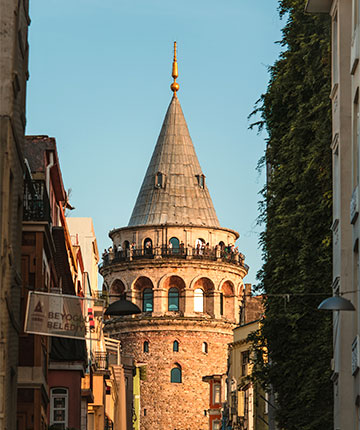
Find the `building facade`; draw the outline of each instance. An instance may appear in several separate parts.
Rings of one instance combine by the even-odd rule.
[[[140,382],[140,429],[186,430],[190,429],[207,430],[208,418],[204,413],[208,408],[208,389],[201,379],[205,375],[225,373],[227,364],[227,344],[232,341],[232,330],[239,320],[239,296],[248,267],[244,264],[244,256],[235,249],[234,245],[239,236],[237,232],[220,226],[210,197],[205,178],[197,158],[177,95],[177,64],[175,55],[173,66],[172,98],[152,157],[142,185],[128,226],[112,230],[109,234],[113,243],[109,253],[105,254],[100,270],[111,297],[125,295],[142,309],[142,314],[131,317],[113,318],[106,326],[110,335],[121,340],[123,353],[134,358],[135,362],[146,364],[147,379]]]
[[[24,171],[21,145],[24,139],[26,120],[25,110],[26,90],[26,85],[28,77],[28,27],[30,23],[28,0],[0,0],[0,44],[1,48],[0,65],[0,218],[0,428],[7,429],[12,429],[16,427],[16,407],[17,397],[16,381],[18,376],[17,371],[19,334],[21,330],[20,325],[21,263],[21,242],[23,175]]]
[[[360,47],[359,0],[307,0],[306,11],[310,13],[327,13],[331,14],[332,36],[332,82],[330,96],[332,100],[332,142],[329,142],[333,157],[333,223],[331,227],[333,232],[333,289],[334,295],[338,294],[351,301],[356,308],[356,312],[340,311],[333,311],[333,333],[334,355],[332,363],[334,390],[334,430],[358,430],[360,426],[360,376],[359,372],[360,364],[359,339],[360,329],[359,310],[360,306],[359,277],[359,176],[360,167],[359,162],[359,94],[360,80],[359,55]]]

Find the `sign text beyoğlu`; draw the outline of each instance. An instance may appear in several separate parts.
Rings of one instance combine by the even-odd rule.
[[[80,297],[67,295],[29,291],[24,331],[28,333],[40,334],[48,336],[55,336],[79,339],[90,339],[97,340],[100,336],[102,313],[104,301],[90,297]],[[100,309],[96,316],[94,315],[95,299],[97,311]],[[96,325],[94,319],[99,319]]]

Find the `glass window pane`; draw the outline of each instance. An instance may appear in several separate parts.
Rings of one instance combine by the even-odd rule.
[[[54,398],[54,408],[58,409],[65,408],[65,398]]]
[[[196,289],[194,293],[194,311],[197,312],[203,312],[203,290],[201,289]]]
[[[174,383],[181,383],[181,369],[179,368],[173,368],[171,371],[171,382]]]
[[[54,410],[54,420],[55,422],[60,421],[62,422],[65,421],[65,410]]]
[[[153,293],[152,289],[148,288],[145,288],[143,292],[143,311],[146,312],[152,312],[153,310]]]
[[[179,292],[177,288],[172,288],[169,290],[168,299],[168,310],[171,311],[178,311],[179,309]]]

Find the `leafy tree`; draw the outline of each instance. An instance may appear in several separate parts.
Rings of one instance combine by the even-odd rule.
[[[276,397],[276,415],[279,428],[289,430],[328,430],[332,428],[333,400],[330,364],[332,353],[332,335],[331,314],[316,310],[320,301],[331,294],[332,273],[331,224],[332,220],[331,137],[330,64],[330,25],[328,16],[305,14],[305,0],[279,0],[279,15],[286,19],[281,43],[284,49],[276,63],[270,69],[270,81],[266,92],[260,99],[253,114],[260,114],[261,120],[251,125],[266,129],[268,137],[265,157],[259,163],[260,167],[267,166],[267,183],[262,191],[261,213],[260,220],[266,227],[260,238],[263,254],[264,264],[258,275],[259,282],[258,289],[266,294],[264,319],[262,329],[252,336],[256,357],[255,376],[266,387],[272,387]],[[264,346],[268,351],[268,356],[263,356]]]

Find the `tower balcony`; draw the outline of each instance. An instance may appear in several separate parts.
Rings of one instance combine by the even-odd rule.
[[[120,264],[125,262],[129,262],[141,260],[162,260],[170,259],[217,262],[221,262],[230,264],[241,267],[248,271],[250,267],[244,262],[245,256],[241,253],[226,247],[222,249],[220,247],[206,248],[199,248],[199,249],[188,247],[173,248],[166,246],[161,247],[133,249],[131,248],[120,251],[113,251],[111,250],[103,253],[103,259],[99,266],[99,270],[114,265]]]

